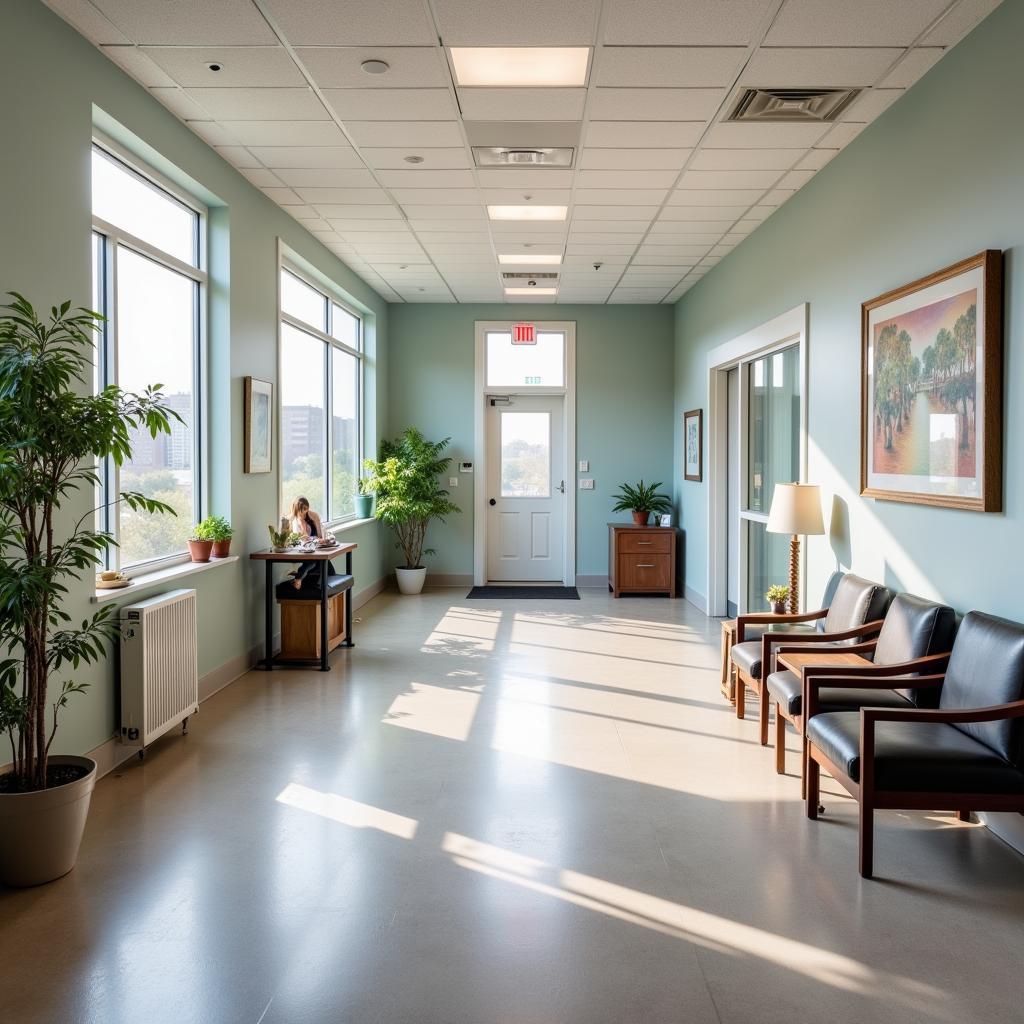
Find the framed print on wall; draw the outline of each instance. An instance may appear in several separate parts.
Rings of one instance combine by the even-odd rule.
[[[244,436],[244,473],[269,473],[272,469],[273,413],[273,384],[247,375],[244,379],[244,415],[245,419]]]
[[[702,449],[703,445],[702,408],[684,412],[683,421],[684,455],[684,480],[702,482]]]
[[[861,494],[871,498],[989,512],[1002,511],[1002,252],[989,250],[862,304],[861,438]]]

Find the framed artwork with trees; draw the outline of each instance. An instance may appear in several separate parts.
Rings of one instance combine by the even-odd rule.
[[[1002,511],[1002,296],[1003,254],[989,249],[928,276],[862,304],[861,441],[861,494],[871,498],[989,512]]]

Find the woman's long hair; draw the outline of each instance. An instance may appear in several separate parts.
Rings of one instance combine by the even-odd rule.
[[[308,499],[303,496],[298,496],[293,501],[291,507],[291,517],[294,522],[302,519],[304,515],[309,509],[309,504]]]

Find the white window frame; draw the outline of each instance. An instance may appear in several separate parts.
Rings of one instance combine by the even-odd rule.
[[[356,388],[356,478],[361,477],[365,446],[365,316],[344,298],[340,288],[332,283],[328,285],[302,269],[283,252],[279,251],[277,286],[278,334],[277,461],[277,487],[279,499],[283,501],[283,390],[281,386],[284,353],[282,325],[286,324],[324,343],[324,423],[323,427],[325,526],[329,528],[357,520],[356,512],[340,517],[330,516],[333,468],[332,430],[333,426],[333,381],[331,369],[331,348],[337,349],[357,359]],[[286,271],[326,299],[326,332],[301,319],[285,312],[282,307],[281,274]],[[330,335],[335,304],[358,321],[358,346],[353,347]],[[282,508],[282,515],[287,514],[287,508]]]
[[[196,215],[196,266],[191,265],[94,214],[90,236],[101,235],[104,255],[101,283],[104,294],[104,312],[107,318],[102,327],[97,348],[97,381],[101,387],[116,382],[118,343],[117,290],[118,286],[117,249],[123,247],[192,280],[198,286],[195,307],[193,377],[194,412],[193,435],[193,513],[198,521],[206,514],[208,499],[206,451],[207,395],[206,379],[207,357],[208,248],[207,243],[208,207],[109,138],[97,132],[93,135],[92,146],[124,167],[127,172],[170,197]],[[108,457],[97,467],[101,482],[97,527],[119,539],[120,529],[120,506],[116,503],[120,490],[120,468]],[[133,578],[190,560],[186,549],[169,555],[132,564],[122,570],[127,577]],[[105,555],[105,568],[120,568],[120,549],[112,546]]]

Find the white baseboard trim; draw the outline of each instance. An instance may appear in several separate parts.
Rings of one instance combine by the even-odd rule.
[[[1010,812],[978,812],[977,817],[984,825],[1011,848],[1020,853],[1024,853],[1024,816]]]
[[[696,606],[699,610],[707,614],[707,600],[705,596],[689,586],[684,584],[683,597],[692,604]]]
[[[360,590],[354,592],[353,599],[353,610],[357,610],[367,603],[387,588],[389,581],[388,577],[382,577],[370,584]]]
[[[607,589],[608,583],[608,578],[607,574],[577,574],[575,578],[575,584],[577,588],[602,588]]]

